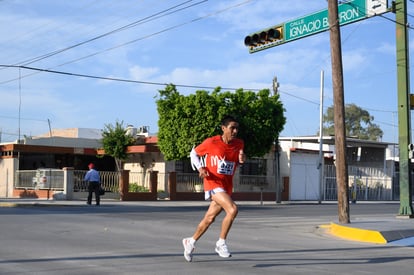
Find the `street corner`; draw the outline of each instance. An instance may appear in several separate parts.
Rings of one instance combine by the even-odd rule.
[[[373,243],[376,244],[385,244],[388,242],[387,240],[380,231],[358,228],[350,226],[335,224],[337,223],[332,223],[328,224],[324,224],[319,226],[319,228],[323,229],[326,233],[340,238],[353,241]]]

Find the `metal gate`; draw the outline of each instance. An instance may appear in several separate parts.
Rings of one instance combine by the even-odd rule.
[[[393,195],[393,182],[392,178],[384,173],[382,169],[370,167],[366,167],[348,166],[349,197],[350,200],[363,200],[367,201],[372,200],[391,200],[395,199]],[[332,165],[325,165],[325,170],[323,183],[324,183],[323,191],[324,189],[323,200],[337,200],[336,166]]]

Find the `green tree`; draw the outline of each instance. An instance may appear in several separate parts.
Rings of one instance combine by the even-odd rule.
[[[250,157],[259,157],[269,152],[275,140],[283,129],[285,122],[283,106],[279,99],[279,95],[270,96],[269,90],[265,89],[258,92],[246,91],[240,89],[234,92],[222,92],[219,86],[212,92],[201,90],[187,96],[181,95],[174,85],[170,84],[163,90],[159,90],[159,96],[156,102],[158,111],[159,119],[158,145],[166,160],[174,160],[187,159],[192,147],[201,143],[205,138],[221,133],[220,120],[226,113],[235,116],[239,121],[240,126],[239,135],[245,142],[245,153]]]
[[[127,135],[125,127],[123,126],[123,122],[116,121],[115,125],[109,124],[105,124],[102,134],[103,140],[102,138],[103,148],[106,155],[112,156],[115,160],[118,172],[122,169],[122,162],[127,158],[126,147],[131,145],[135,142],[131,135]]]
[[[349,137],[356,137],[363,140],[382,140],[383,132],[378,125],[373,123],[374,117],[369,114],[369,112],[361,108],[354,104],[346,104],[345,109],[345,121],[346,135]],[[334,109],[331,105],[327,110],[323,117],[324,127],[323,126],[324,135],[335,135],[334,126]]]

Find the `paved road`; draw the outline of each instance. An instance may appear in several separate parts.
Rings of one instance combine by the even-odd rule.
[[[314,204],[287,204],[239,202],[240,211],[229,237],[228,244],[233,254],[231,259],[221,259],[214,251],[214,245],[218,235],[222,215],[197,244],[192,264],[184,261],[181,243],[182,238],[191,235],[207,207],[206,202],[125,202],[103,201],[100,207],[88,206],[83,202],[32,202],[18,203],[0,200],[0,265],[0,274],[188,274],[378,274],[413,274],[414,246],[390,243],[384,244],[350,241],[331,235],[318,226],[337,221],[337,205],[332,203]],[[374,227],[384,220],[392,224],[399,207],[398,203],[359,203],[351,206],[351,221],[356,224],[360,222],[369,223]],[[404,220],[405,228],[414,228],[414,220]]]

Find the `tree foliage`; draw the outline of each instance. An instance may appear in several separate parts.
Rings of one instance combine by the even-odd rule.
[[[105,154],[111,156],[115,159],[116,165],[118,170],[122,170],[122,161],[127,159],[126,147],[131,145],[135,142],[131,135],[127,135],[125,127],[123,126],[123,122],[116,121],[115,125],[109,124],[105,124],[104,131],[103,129],[102,134],[103,140],[102,138],[103,147]]]
[[[160,90],[157,105],[159,120],[158,144],[162,153],[167,160],[178,160],[188,158],[192,147],[201,143],[205,138],[215,135],[221,134],[220,122],[222,117],[227,114],[235,116],[238,120],[240,126],[238,136],[245,141],[245,153],[250,157],[259,157],[269,152],[274,141],[282,130],[286,121],[283,106],[279,99],[279,95],[270,96],[269,90],[265,89],[258,92],[246,91],[240,89],[234,92],[222,92],[219,87],[212,92],[201,90],[187,96],[181,95],[173,84],[169,84],[164,90]]]
[[[369,114],[369,112],[361,108],[354,104],[347,104],[345,107],[345,120],[346,136],[351,137],[356,137],[363,140],[382,140],[383,132],[378,125],[373,123],[374,117]],[[327,110],[323,117],[324,125],[323,130],[325,135],[335,135],[334,124],[334,109],[332,105]]]

